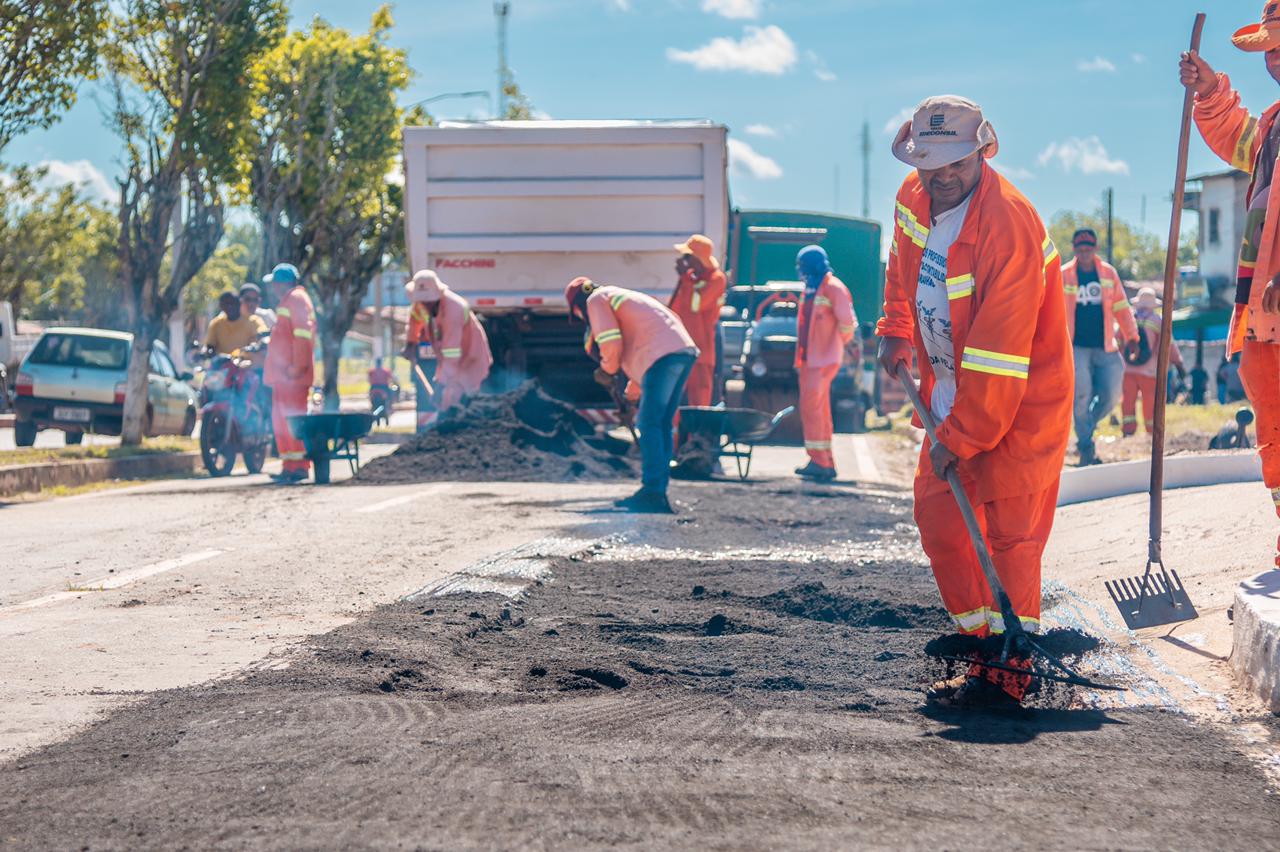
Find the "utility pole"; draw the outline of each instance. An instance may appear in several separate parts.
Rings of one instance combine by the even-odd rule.
[[[1114,264],[1113,218],[1114,196],[1114,188],[1108,188],[1104,192],[1107,238],[1107,263]]]
[[[505,118],[507,110],[505,89],[508,79],[507,50],[507,23],[510,12],[510,0],[500,0],[494,3],[494,10],[497,26],[498,54],[497,87],[497,119],[501,120]]]
[[[868,120],[864,119],[862,130],[862,140],[861,144],[862,162],[862,215],[863,219],[870,218],[870,193],[869,189],[870,175],[870,156],[871,152],[870,131],[870,125]]]
[[[1141,197],[1141,203],[1140,224],[1143,229],[1145,229],[1147,209],[1147,197],[1144,193]]]

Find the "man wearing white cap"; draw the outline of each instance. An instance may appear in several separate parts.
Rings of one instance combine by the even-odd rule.
[[[464,396],[478,392],[488,375],[493,361],[485,331],[465,299],[446,286],[433,270],[419,270],[405,286],[412,305],[408,327],[405,357],[415,362],[434,355],[436,361],[435,388],[430,400],[435,409],[434,415],[423,404],[429,391],[419,387],[418,427],[420,431],[434,419],[459,404]]]
[[[925,442],[914,482],[915,518],[945,606],[960,633],[981,636],[1003,632],[1006,625],[984,577],[945,475],[954,465],[987,534],[995,565],[1024,629],[1038,630],[1040,611],[1040,561],[1051,527],[1071,421],[1073,372],[1058,254],[1037,212],[1021,193],[985,162],[998,152],[997,135],[976,104],[954,95],[926,99],[895,137],[893,154],[916,169],[905,178],[897,197],[894,234],[886,274],[884,316],[878,324],[881,363],[892,375],[915,354],[921,375],[921,391],[939,425],[936,444]],[[931,699],[959,706],[1017,704],[1024,695],[1030,677],[985,667],[977,658],[965,677],[937,686]]]

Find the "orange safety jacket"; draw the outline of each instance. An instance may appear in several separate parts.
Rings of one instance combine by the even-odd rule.
[[[1216,88],[1206,96],[1194,98],[1194,119],[1207,145],[1225,162],[1256,177],[1259,153],[1280,111],[1280,101],[1276,102],[1259,117],[1253,117],[1242,104],[1239,94],[1231,88],[1229,76],[1218,72]],[[1261,342],[1280,343],[1280,315],[1268,315],[1261,310],[1261,301],[1265,287],[1280,271],[1280,196],[1274,181],[1268,199],[1255,261],[1241,257],[1238,278],[1253,279],[1247,304],[1237,304],[1232,317],[1228,340],[1228,357],[1241,350],[1250,327]],[[1253,199],[1256,180],[1251,182],[1246,195],[1246,210]]]
[[[406,336],[408,344],[429,343],[437,358],[436,381],[443,385],[457,383],[467,394],[478,391],[489,373],[493,360],[486,333],[465,299],[446,286],[441,285],[441,297],[433,314],[426,303],[416,301],[412,307]]]
[[[812,296],[814,304],[806,324],[806,302],[811,296],[807,293],[803,296],[799,309],[797,329],[798,337],[794,364],[797,368],[839,365],[843,363],[845,346],[853,341],[857,322],[850,293],[842,281],[829,272]]]
[[[600,366],[606,373],[615,374],[620,368],[632,382],[639,385],[648,369],[659,359],[671,353],[687,350],[697,353],[697,347],[680,320],[670,309],[645,294],[610,285],[596,287],[587,300],[588,331],[583,345],[589,355],[598,346]]]
[[[672,311],[680,318],[691,338],[700,350],[699,362],[714,364],[716,333],[720,309],[725,302],[727,279],[721,270],[713,268],[705,280],[700,281],[685,277],[680,280],[669,304]]]
[[[1119,347],[1117,336],[1125,343],[1138,340],[1138,332],[1134,314],[1117,270],[1111,265],[1096,257],[1095,262],[1103,298],[1104,346],[1106,352],[1117,352]],[[1077,260],[1073,259],[1062,266],[1062,275],[1065,298],[1065,307],[1069,339],[1074,337],[1078,288]]]
[[[299,385],[310,386],[314,380],[314,334],[316,327],[313,304],[304,287],[297,285],[287,293],[276,308],[277,322],[271,331],[264,370],[264,382],[269,386]]]
[[[1040,492],[1059,479],[1070,430],[1074,379],[1071,341],[1067,331],[1059,255],[1034,207],[1016,188],[992,168],[985,166],[960,232],[948,253],[946,285],[951,314],[957,386],[953,409],[937,430],[939,441],[960,458],[960,472],[976,483],[976,500],[986,502]],[[912,340],[918,353],[923,399],[930,399],[935,381],[916,321],[916,295],[920,266],[929,231],[931,201],[915,172],[904,180],[897,197],[896,222],[886,274],[884,314],[877,327],[877,335]]]

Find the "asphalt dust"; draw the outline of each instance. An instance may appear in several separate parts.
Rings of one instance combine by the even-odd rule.
[[[937,666],[920,652],[947,624],[917,550],[906,496],[860,494],[851,489],[764,482],[751,485],[689,485],[676,491],[690,509],[679,517],[637,520],[622,540],[594,540],[599,518],[584,514],[582,552],[556,561],[553,574],[515,600],[487,594],[435,597],[387,606],[309,642],[283,668],[146,697],[80,735],[0,768],[0,839],[19,847],[490,848],[672,847],[687,848],[1280,848],[1280,807],[1266,780],[1215,731],[1173,711],[1090,709],[1087,694],[1067,704],[1001,715],[934,711],[921,700]]]

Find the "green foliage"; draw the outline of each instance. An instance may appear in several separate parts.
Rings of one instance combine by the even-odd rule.
[[[506,120],[531,120],[533,116],[533,107],[528,97],[519,87],[515,80],[512,72],[508,69],[505,76],[506,78],[503,85],[503,94],[505,98],[505,111],[502,118]]]
[[[227,229],[223,242],[184,289],[182,297],[184,314],[189,320],[188,337],[195,331],[195,317],[210,318],[218,313],[217,300],[220,294],[227,291],[238,292],[242,284],[251,278],[256,265],[261,243],[258,227],[252,224],[238,224]]]
[[[1123,219],[1113,218],[1114,247],[1113,262],[1123,280],[1154,280],[1164,277],[1165,250],[1160,239],[1155,235],[1137,230]],[[1072,258],[1071,242],[1073,233],[1080,228],[1092,228],[1099,236],[1098,255],[1106,259],[1106,215],[1100,210],[1092,214],[1086,214],[1075,211],[1059,211],[1049,223],[1049,232],[1065,263]]]
[[[0,152],[17,135],[29,129],[48,127],[75,101],[77,85],[81,78],[93,75],[99,42],[106,26],[107,0],[0,0]]]

